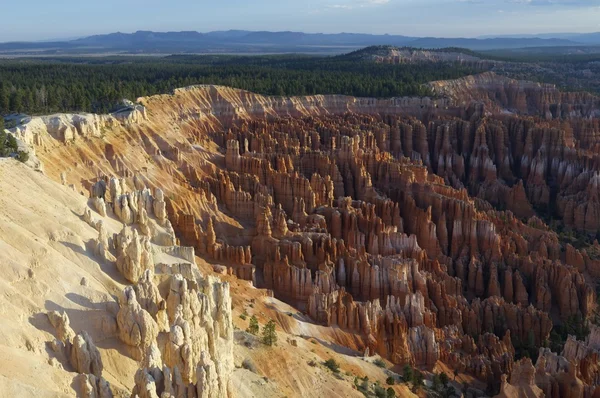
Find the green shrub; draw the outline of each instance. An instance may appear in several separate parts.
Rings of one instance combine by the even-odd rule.
[[[29,159],[29,153],[24,151],[18,151],[16,157],[16,159],[24,163],[26,163]]]
[[[362,381],[361,385],[357,388],[364,394],[367,395],[369,392],[369,380],[367,376],[365,376]]]
[[[339,364],[333,359],[331,358],[327,360],[324,363],[325,366],[335,373],[338,373],[339,371]]]
[[[376,384],[374,387],[374,392],[376,397],[379,398],[387,398],[387,394],[386,390],[382,387],[380,385]]]
[[[0,157],[7,157],[12,155],[16,153],[18,159],[20,154],[22,159],[26,159],[21,161],[27,161],[28,155],[25,151],[21,156],[20,153],[21,153],[18,149],[18,145],[15,137],[11,134],[5,132],[4,129],[0,129]]]

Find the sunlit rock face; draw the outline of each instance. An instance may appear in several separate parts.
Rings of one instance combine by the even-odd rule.
[[[314,322],[355,335],[356,346],[401,365],[405,363],[432,370],[440,361],[509,395],[514,392],[562,394],[566,382],[577,384],[575,396],[588,396],[598,383],[593,332],[587,341],[568,340],[563,353],[540,352],[540,356],[561,366],[552,367],[514,359],[520,345],[545,346],[555,322],[593,316],[596,300],[593,281],[600,276],[599,246],[568,244],[544,219],[549,212],[576,233],[595,235],[600,227],[599,126],[594,118],[598,99],[584,94],[561,94],[550,86],[511,81],[489,73],[456,81],[431,83],[442,99],[362,99],[340,96],[273,98],[222,87],[200,86],[177,90],[171,94],[138,99],[141,106],[131,118],[98,117],[78,126],[74,119],[38,120],[18,132],[34,147],[48,177],[73,183],[74,188],[91,198],[82,219],[96,231],[90,244],[96,257],[116,271],[123,281],[113,332],[142,366],[135,375],[135,395],[153,397],[164,391],[174,396],[225,396],[233,369],[231,307],[228,284],[197,271],[196,255],[221,274],[240,278],[307,313]],[[84,374],[100,377],[95,367],[83,366]],[[82,336],[79,346],[92,347],[93,342]],[[86,379],[99,390],[102,379]],[[74,339],[65,327],[59,328],[67,339]]]

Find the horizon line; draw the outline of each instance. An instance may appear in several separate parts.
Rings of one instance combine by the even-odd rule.
[[[446,39],[474,39],[483,40],[499,38],[502,39],[517,39],[521,38],[526,39],[538,38],[547,40],[552,39],[566,39],[558,37],[547,37],[543,38],[537,36],[558,35],[582,35],[600,33],[600,30],[583,32],[567,31],[539,33],[490,34],[484,34],[473,36],[460,35],[456,36],[437,36],[433,35],[429,36],[413,36],[401,33],[372,33],[339,31],[337,32],[316,32],[296,30],[252,30],[231,28],[206,31],[192,30],[163,30],[165,31],[139,29],[132,31],[124,31],[118,30],[105,33],[100,33],[86,34],[78,36],[72,36],[68,38],[60,38],[29,40],[18,40],[0,41],[1,44],[10,43],[25,43],[48,42],[68,42],[96,36],[104,36],[114,34],[125,34],[130,35],[141,32],[158,33],[192,33],[207,34],[221,32],[231,32],[235,31],[253,33],[295,33],[311,35],[341,35],[345,34],[352,35],[361,35],[378,37],[381,36],[399,36],[409,38],[421,39],[425,38]]]

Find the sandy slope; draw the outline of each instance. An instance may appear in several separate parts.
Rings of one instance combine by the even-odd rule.
[[[14,160],[0,159],[0,298],[0,397],[52,397],[75,396],[73,380],[76,375],[63,357],[56,357],[49,344],[56,336],[45,314],[51,310],[66,310],[71,320],[71,325],[76,332],[88,331],[100,349],[105,368],[104,375],[119,396],[129,396],[138,364],[127,356],[120,342],[114,336],[113,316],[118,310],[116,299],[124,286],[124,281],[113,266],[100,264],[89,249],[89,242],[98,235],[80,216],[88,203],[85,197]],[[362,359],[361,354],[329,343],[335,331],[311,323],[286,304],[266,296],[265,291],[253,288],[246,282],[227,276],[232,285],[236,331],[235,361],[237,368],[232,377],[232,395],[238,397],[271,397],[292,396],[315,397],[330,396],[334,397],[363,396],[354,387],[354,377],[368,375],[370,380],[383,382],[387,376],[385,371]],[[238,317],[244,310],[259,317],[261,325],[274,318],[278,323],[279,345],[271,349],[243,331],[248,323]],[[342,376],[336,377],[321,362],[333,357],[341,364]],[[105,224],[110,233],[118,232],[122,226],[115,219],[106,218]],[[248,357],[257,365],[254,373],[242,368],[242,362]],[[405,386],[396,386],[399,396],[410,394]],[[198,259],[200,267],[205,270],[211,268]]]
[[[45,313],[50,310],[66,309],[75,332],[87,330],[100,347],[106,369],[105,376],[115,386],[131,387],[132,373],[137,365],[119,354],[118,372],[114,363],[116,340],[106,337],[102,331],[111,327],[108,314],[117,310],[114,297],[123,287],[118,281],[116,270],[104,269],[88,252],[86,244],[97,235],[96,231],[86,224],[80,217],[87,202],[86,198],[13,160],[0,159],[0,298],[0,367],[0,396],[73,396],[71,384],[75,373],[61,370],[63,358],[52,359],[54,354],[47,343],[55,338]],[[120,228],[119,222],[111,220],[107,224],[112,233]]]
[[[244,369],[237,369],[233,378],[234,396],[251,397],[364,397],[354,386],[354,378],[367,376],[371,383],[379,382],[385,388],[390,387],[385,384],[386,377],[394,374],[391,370],[379,368],[372,363],[377,357],[363,358],[363,353],[348,348],[337,343],[342,340],[352,347],[353,336],[337,328],[330,328],[315,324],[306,316],[293,307],[267,295],[265,290],[252,288],[247,281],[242,281],[231,279],[231,289],[233,301],[234,324],[236,328],[235,365],[241,367],[244,359],[251,359],[257,370],[255,374]],[[272,319],[277,323],[278,341],[277,347],[268,347],[260,343],[260,339],[244,332],[252,315],[257,317],[260,325],[264,325],[268,320]],[[414,396],[406,385],[397,383],[394,387],[397,396],[402,397]],[[340,372],[337,376],[322,364],[329,359],[335,359],[340,366]],[[246,320],[239,317],[242,313],[247,314]]]
[[[173,161],[156,153],[171,153],[177,147],[183,160],[202,175],[211,174],[222,165],[224,158],[211,144],[196,137],[194,116],[181,130],[172,118],[176,107],[189,102],[198,106],[214,106],[221,113],[239,112],[239,106],[243,105],[260,114],[275,112],[271,107],[284,111],[322,106],[320,98],[299,103],[270,104],[244,97],[239,99],[240,92],[223,88],[179,90],[173,97],[159,96],[148,99],[150,120],[142,127],[117,128],[100,136],[79,137],[73,145],[67,145],[47,132],[41,132],[37,154],[44,166],[45,176],[13,160],[0,158],[0,323],[0,397],[29,396],[74,396],[73,379],[76,375],[63,357],[56,358],[49,344],[56,336],[45,314],[51,310],[67,310],[74,332],[88,331],[101,352],[104,365],[103,375],[120,395],[129,396],[138,364],[127,355],[114,332],[114,316],[118,310],[116,299],[126,284],[113,265],[100,264],[88,246],[98,233],[81,218],[88,199],[81,194],[99,174],[118,175],[122,168],[144,175],[151,187],[160,186],[167,195],[175,195],[187,205],[186,211],[209,214],[219,222],[219,228],[232,229],[227,235],[243,234],[243,227],[215,206],[197,201],[187,188],[187,178]],[[232,397],[283,397],[363,396],[354,388],[354,377],[368,376],[369,380],[384,383],[388,374],[362,358],[362,349],[356,336],[338,329],[316,325],[293,308],[230,276],[223,276],[231,282],[236,331],[235,362],[237,368],[232,377]],[[273,318],[277,323],[280,343],[276,348],[268,348],[256,341],[248,347],[244,330],[249,324],[238,317],[244,311],[258,316],[261,325]],[[340,363],[342,372],[339,378],[321,364],[331,357]],[[120,232],[121,224],[114,219],[104,218],[109,234]],[[348,104],[333,96],[331,107],[341,112]],[[254,373],[242,368],[242,363],[248,357],[257,365]],[[201,272],[212,272],[212,266],[197,258]],[[64,172],[67,182],[76,186],[77,192],[58,183]],[[406,386],[395,386],[398,396],[411,396]],[[214,117],[207,113],[207,126],[217,122]],[[110,154],[113,149],[119,154],[113,160]],[[358,349],[353,351],[338,344]]]

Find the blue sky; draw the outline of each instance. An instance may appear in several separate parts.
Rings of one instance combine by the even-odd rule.
[[[64,38],[119,31],[130,32],[137,30],[172,31],[187,30],[205,31],[235,29],[280,31],[285,30],[332,33],[351,32],[381,34],[385,33],[421,36],[468,37],[497,34],[564,32],[600,32],[600,0],[211,0],[0,0],[0,42],[19,40],[41,40]]]

